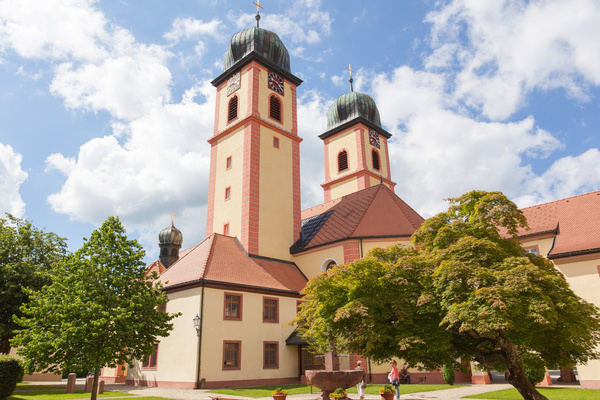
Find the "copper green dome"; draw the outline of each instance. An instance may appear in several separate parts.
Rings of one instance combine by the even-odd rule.
[[[159,244],[165,244],[182,245],[182,233],[176,228],[173,223],[170,226],[162,230],[159,234]]]
[[[286,71],[291,73],[290,64],[290,59],[288,51],[276,33],[258,27],[254,27],[237,33],[232,37],[231,42],[225,54],[224,70],[226,71],[237,62],[252,52],[255,52]]]
[[[374,101],[370,96],[356,92],[350,92],[339,97],[329,108],[327,119],[327,132],[356,118],[362,117],[381,129],[380,115],[377,107]]]

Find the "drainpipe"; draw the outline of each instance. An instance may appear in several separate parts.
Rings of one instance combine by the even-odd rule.
[[[360,242],[360,258],[363,258],[363,240],[361,237]]]
[[[201,293],[200,317],[199,326],[197,329],[198,341],[198,350],[197,371],[196,382],[195,389],[203,389],[203,385],[201,381],[201,355],[202,335],[203,317],[204,295],[205,287],[205,283],[203,283]]]

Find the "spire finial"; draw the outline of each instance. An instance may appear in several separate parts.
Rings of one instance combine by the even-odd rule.
[[[257,29],[259,26],[259,22],[260,18],[261,18],[259,13],[260,9],[264,9],[263,8],[260,4],[260,0],[255,1],[257,2],[253,2],[257,9],[257,13],[255,17],[255,18],[257,22]]]
[[[171,213],[170,216],[172,221],[172,225],[174,225],[175,214],[173,213]]]
[[[351,92],[353,92],[353,81],[352,74],[353,70],[351,68],[350,62],[349,65],[347,69],[349,71],[350,75],[349,81],[351,86]]]

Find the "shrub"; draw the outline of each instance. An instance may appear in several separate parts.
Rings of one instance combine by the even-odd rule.
[[[4,400],[10,396],[14,390],[18,381],[23,378],[23,368],[19,359],[12,357],[0,354],[0,400]]]
[[[521,353],[520,356],[523,362],[524,366],[525,373],[530,383],[534,385],[540,382],[544,379],[546,373],[545,368],[544,362],[538,355],[531,353]]]
[[[288,391],[287,390],[283,390],[281,387],[278,387],[270,394],[275,395],[287,395],[288,393]]]
[[[450,384],[448,385],[453,385],[455,381],[455,373],[454,366],[450,364],[447,364],[443,366],[443,377],[446,383]]]

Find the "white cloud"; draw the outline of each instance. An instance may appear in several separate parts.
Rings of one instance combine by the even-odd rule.
[[[107,21],[102,13],[94,9],[95,0],[0,0],[0,51],[11,48],[23,57],[37,59],[47,58],[58,59],[68,57],[80,60],[100,60],[107,54],[101,42],[106,39],[107,33],[106,29]]]
[[[181,40],[190,40],[188,39],[204,36],[209,36],[215,39],[223,39],[224,35],[219,30],[222,26],[222,22],[218,19],[214,19],[208,22],[204,22],[190,17],[186,18],[178,18],[173,22],[171,31],[168,32],[163,35],[164,38],[172,42],[177,42]]]
[[[22,156],[15,152],[11,146],[0,143],[0,214],[10,213],[17,217],[23,217],[25,210],[25,205],[19,193],[20,186],[27,178],[29,174],[21,169],[21,164]]]
[[[443,68],[449,74],[458,65],[460,69],[455,78],[455,97],[466,105],[480,111],[489,118],[499,120],[509,117],[527,101],[527,96],[536,89],[546,90],[562,88],[571,96],[584,101],[589,100],[588,85],[600,85],[600,3],[593,0],[552,0],[540,1],[486,0],[453,0],[428,15],[426,20],[432,24],[431,41],[433,51],[426,64],[429,69]]]
[[[381,75],[374,77],[373,90],[384,124],[393,135],[390,145],[390,153],[393,180],[398,183],[396,193],[426,217],[447,208],[443,198],[457,196],[472,189],[503,190],[510,198],[521,194],[525,184],[535,177],[530,166],[526,161],[527,157],[544,157],[561,146],[560,142],[549,133],[535,126],[535,120],[530,117],[518,122],[511,123],[481,122],[456,113],[448,108],[448,99],[444,94],[444,80],[441,75],[412,70],[406,66],[395,70],[392,76]]]
[[[190,213],[194,215],[206,204],[210,150],[206,142],[212,131],[214,103],[214,89],[207,81],[185,93],[182,103],[159,106],[131,122],[124,143],[120,143],[116,136],[107,136],[91,140],[81,147],[76,159],[70,160],[56,154],[47,158],[48,169],[54,168],[66,174],[66,181],[59,192],[51,195],[48,199],[54,211],[70,215],[72,219],[99,224],[109,215],[117,215],[130,226],[142,230],[150,224],[166,224],[171,211],[182,218],[180,226],[187,226],[189,235],[201,240],[205,228],[196,218],[192,220]],[[191,101],[198,96],[204,96],[202,105]]]

